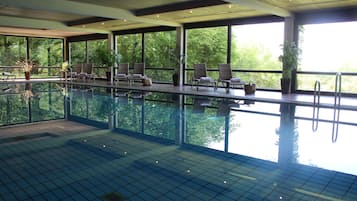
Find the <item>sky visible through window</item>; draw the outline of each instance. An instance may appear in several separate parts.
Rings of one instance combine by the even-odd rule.
[[[266,50],[271,52],[272,56],[274,56],[278,59],[279,56],[282,52],[280,44],[283,44],[284,32],[284,23],[279,22],[275,23],[267,23],[259,24],[243,25],[233,26],[232,29],[233,35],[236,41],[240,44],[247,46],[251,46],[253,45],[260,46]]]
[[[300,47],[302,50],[300,70],[311,71],[327,71],[348,72],[357,71],[357,22],[344,22],[342,23],[334,23],[318,24],[304,25],[303,28],[302,33],[299,34],[300,38]]]

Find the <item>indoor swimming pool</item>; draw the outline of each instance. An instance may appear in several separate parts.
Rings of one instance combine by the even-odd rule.
[[[67,85],[48,82],[50,83],[36,83],[0,85],[0,159],[0,200],[357,200],[357,161],[353,158],[357,150],[356,144],[357,122],[355,118],[357,111],[352,108],[334,108],[316,105],[256,101],[249,99],[230,99],[144,91],[115,88],[93,87],[85,85]],[[336,113],[340,114],[336,120]]]

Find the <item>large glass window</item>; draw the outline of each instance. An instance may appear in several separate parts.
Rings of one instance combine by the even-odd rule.
[[[71,42],[70,45],[70,62],[72,65],[80,63],[86,63],[87,54],[86,53],[86,41],[82,41],[78,42]]]
[[[302,50],[300,66],[298,70],[303,71],[330,72],[342,72],[342,91],[345,92],[357,93],[356,84],[357,86],[356,76],[343,76],[343,72],[357,73],[357,59],[356,55],[357,49],[357,21],[353,22],[332,23],[318,24],[313,24],[300,26],[299,41],[299,46]],[[327,91],[334,91],[335,83],[334,75],[320,75],[317,77],[313,75],[298,74],[298,89],[303,90],[313,90],[314,83],[316,80],[320,80],[322,90]]]
[[[95,55],[98,49],[104,50],[108,49],[108,41],[107,39],[104,39],[100,40],[94,40],[88,41],[88,50],[89,62],[92,63],[93,63],[95,59]]]
[[[174,69],[175,65],[178,65],[174,59],[176,44],[176,31],[167,31],[165,32],[161,32],[145,33],[144,39],[145,41],[145,61],[147,69],[146,72],[147,75],[154,80],[159,81],[171,81],[171,76],[173,73],[173,71],[165,70],[159,68],[170,68]],[[156,68],[151,70],[150,68]]]
[[[136,63],[140,63],[142,60],[142,34],[129,34],[127,35],[122,35],[116,36],[117,46],[118,53],[120,54],[120,62],[123,63],[129,63],[130,67],[131,67]]]
[[[57,39],[37,38],[30,38],[30,50],[31,60],[35,62],[38,66],[60,66],[63,60],[63,46],[62,39]]]
[[[16,61],[21,61],[26,59],[26,37],[10,36],[2,36],[4,35],[0,36],[0,66],[16,66]]]
[[[107,68],[97,68],[103,64],[97,62],[96,59],[98,59],[96,54],[98,54],[98,50],[99,51],[103,52],[108,49],[108,40],[106,39],[102,39],[100,40],[94,40],[88,41],[88,51],[89,63],[93,63],[94,67],[95,67],[93,70],[95,75],[98,76],[103,77],[100,75],[106,75]]]
[[[232,69],[257,70],[281,70],[282,66],[278,59],[282,52],[281,48],[281,44],[283,44],[284,34],[284,23],[282,22],[273,23],[253,24],[232,26],[232,40],[231,59]],[[244,82],[254,82],[261,88],[280,88],[280,80],[281,76],[280,74],[276,76],[270,73],[234,73],[236,77],[240,77]]]
[[[60,70],[60,68],[54,69],[56,68],[47,68],[48,67],[59,67],[63,61],[63,40],[61,39],[36,38],[30,38],[30,57],[32,61],[36,64],[36,66],[33,70],[32,74],[36,74],[40,76],[45,76],[58,75]],[[43,67],[47,67],[45,68],[41,68]]]
[[[227,32],[228,30],[227,26],[223,27],[203,28],[191,29],[187,30],[187,63],[186,68],[189,69],[193,69],[194,64],[201,63],[206,63],[207,68],[211,68],[218,69],[218,63],[227,63],[227,44],[228,36]],[[188,71],[186,70],[186,82],[190,82],[190,81],[193,76],[193,70]],[[209,71],[208,75],[214,78],[218,78],[218,71],[213,71],[215,72]]]

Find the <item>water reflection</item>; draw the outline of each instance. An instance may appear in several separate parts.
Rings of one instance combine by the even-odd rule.
[[[34,84],[28,87],[24,85],[10,92],[0,96],[0,115],[1,125],[5,125],[59,118],[63,118],[63,112],[67,111],[70,120],[96,125],[103,125],[119,132],[144,136],[150,136],[190,146],[198,146],[275,162],[283,167],[298,164],[303,164],[357,174],[357,162],[351,159],[351,153],[357,152],[357,148],[354,143],[357,139],[357,123],[353,117],[357,115],[355,110],[341,110],[340,132],[338,140],[334,145],[331,141],[331,133],[333,113],[332,108],[320,108],[320,114],[319,125],[316,131],[312,131],[312,121],[313,108],[306,106],[262,102],[256,101],[187,96],[175,94],[147,92],[95,87],[75,86],[66,86],[68,92],[63,94],[63,86],[57,87],[52,84],[44,84]],[[22,98],[27,97],[29,102],[25,104]],[[68,98],[63,97],[67,94]]]
[[[33,92],[32,88],[32,84],[30,83],[26,83],[25,85],[25,89],[22,95],[25,101],[26,100],[28,103],[32,98],[39,99],[40,97],[40,96],[37,92]]]
[[[59,119],[64,117],[64,104],[63,97],[58,89],[53,84],[47,83],[28,83],[24,84],[8,84],[7,87],[6,93],[0,94],[0,126],[4,126],[9,125],[26,123],[42,121],[54,119]]]

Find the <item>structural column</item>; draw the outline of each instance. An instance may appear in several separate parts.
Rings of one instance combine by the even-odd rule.
[[[108,35],[108,48],[109,50],[113,50],[114,51],[115,42],[114,40],[114,36],[112,32],[109,34]],[[111,77],[110,75],[111,84],[113,84],[113,75],[116,73],[113,66],[110,67]],[[116,65],[118,64],[113,64]]]
[[[296,32],[295,31],[295,18],[293,14],[291,16],[287,17],[285,17],[284,35],[284,43],[288,43],[295,42],[297,45],[297,41],[294,41]],[[296,74],[296,70],[295,68],[292,72],[291,83],[291,92],[294,93],[296,92],[296,83],[297,78]]]
[[[184,30],[182,26],[176,28],[176,52],[180,62],[179,67],[179,86],[182,86],[183,84],[183,76],[185,64],[184,47]]]

